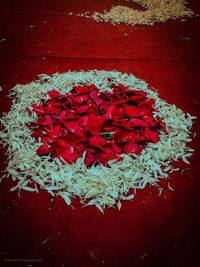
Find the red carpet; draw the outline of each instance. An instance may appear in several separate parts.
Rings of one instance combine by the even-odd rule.
[[[200,129],[198,118],[192,131],[197,134],[191,146],[197,150],[191,159],[191,166],[181,164],[183,169],[190,168],[182,172],[171,174],[170,185],[174,188],[174,192],[170,191],[165,183],[165,190],[160,198],[155,188],[147,188],[137,194],[133,201],[124,202],[120,212],[114,209],[107,209],[104,216],[94,207],[81,208],[78,200],[73,201],[74,209],[65,205],[64,201],[59,197],[51,203],[49,195],[45,191],[39,194],[22,192],[19,199],[16,192],[12,193],[8,190],[14,183],[6,179],[0,185],[0,266],[33,266],[88,267],[92,266],[119,267],[123,266],[132,267],[162,267],[199,266],[200,240],[199,226],[200,222],[200,184],[199,157]],[[93,69],[116,70],[124,72],[131,72],[159,90],[160,97],[190,113],[196,116],[200,117],[200,57],[199,18],[194,18],[183,21],[170,21],[165,24],[157,24],[153,26],[137,26],[133,27],[121,25],[115,27],[109,24],[96,23],[89,19],[65,15],[67,11],[77,12],[90,10],[103,10],[121,2],[116,0],[107,1],[103,0],[74,1],[60,0],[43,0],[37,1],[7,0],[0,8],[1,13],[0,20],[0,58],[1,62],[0,75],[0,85],[4,88],[0,95],[0,104],[1,112],[8,111],[11,103],[6,96],[11,88],[17,83],[27,83],[36,78],[38,74],[47,73],[63,72],[69,70],[86,70]],[[190,7],[200,14],[200,5],[198,0],[190,0]],[[1,149],[1,171],[6,167],[5,158]]]

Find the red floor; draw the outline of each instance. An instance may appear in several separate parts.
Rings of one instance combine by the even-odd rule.
[[[74,209],[65,205],[64,201],[58,198],[51,202],[47,193],[43,191],[39,194],[23,192],[19,199],[16,192],[12,193],[8,190],[14,183],[6,179],[0,185],[0,266],[32,266],[89,267],[97,266],[114,267],[161,267],[198,266],[200,262],[199,256],[200,250],[200,234],[199,230],[200,218],[200,183],[199,158],[200,128],[198,119],[194,126],[193,133],[198,133],[191,146],[197,150],[191,160],[190,169],[170,175],[170,183],[175,192],[169,191],[166,182],[163,195],[159,198],[157,189],[147,188],[139,193],[134,200],[124,203],[120,212],[114,209],[107,209],[104,216],[94,207],[82,208],[77,200],[73,201]],[[170,21],[164,24],[157,24],[153,26],[137,26],[133,27],[122,25],[114,27],[109,24],[97,23],[85,18],[66,16],[66,12],[72,11],[77,12],[84,10],[103,10],[121,2],[116,0],[81,0],[72,1],[62,0],[42,0],[38,1],[30,0],[6,0],[0,9],[1,13],[0,20],[0,85],[4,88],[0,95],[0,107],[2,112],[9,110],[10,102],[6,96],[11,88],[17,83],[27,83],[36,78],[38,74],[47,73],[63,72],[68,70],[93,69],[116,70],[133,73],[159,90],[161,98],[166,99],[169,103],[173,103],[193,115],[200,116],[200,53],[199,18],[194,18],[183,21]],[[190,0],[190,6],[200,14],[200,4],[198,0]],[[2,155],[0,161],[2,171],[6,167],[5,158],[1,149]],[[185,164],[181,164],[183,169],[189,168]]]

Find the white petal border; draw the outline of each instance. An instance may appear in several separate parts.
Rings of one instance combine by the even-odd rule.
[[[67,204],[71,206],[71,198],[78,196],[82,204],[87,205],[95,205],[102,213],[106,206],[111,207],[117,205],[120,210],[121,206],[121,200],[129,200],[133,198],[134,194],[128,195],[129,189],[134,189],[134,193],[138,189],[143,189],[147,184],[156,185],[160,178],[167,178],[172,171],[176,171],[171,163],[181,158],[185,162],[189,164],[187,158],[191,156],[194,150],[187,146],[187,142],[191,141],[190,135],[193,121],[196,117],[192,116],[173,105],[167,103],[159,98],[157,92],[149,89],[147,83],[131,74],[123,73],[116,71],[104,71],[92,70],[87,72],[81,71],[79,72],[71,71],[61,74],[57,73],[51,76],[44,74],[40,75],[39,79],[28,84],[22,85],[16,85],[11,91],[10,95],[13,99],[12,107],[8,113],[4,113],[0,121],[4,129],[0,133],[0,140],[3,145],[8,145],[8,159],[7,176],[18,182],[11,190],[25,190],[33,192],[38,192],[38,186],[42,189],[46,190],[53,196],[59,196],[63,197]],[[27,110],[34,103],[39,103],[43,100],[47,100],[48,96],[47,92],[54,89],[64,94],[70,92],[74,85],[94,84],[102,91],[111,91],[109,84],[108,78],[111,78],[115,84],[120,83],[132,89],[145,91],[148,97],[153,97],[156,101],[155,105],[159,110],[154,112],[154,116],[159,116],[166,124],[169,134],[160,131],[160,139],[158,143],[154,144],[150,143],[140,156],[133,158],[125,154],[122,162],[110,161],[111,169],[100,165],[94,167],[88,168],[83,164],[84,156],[71,165],[67,164],[61,159],[55,159],[49,162],[50,156],[39,157],[36,153],[37,148],[41,145],[31,137],[31,132],[27,125],[38,118],[35,113],[29,114]],[[35,187],[29,187],[30,182],[34,182]]]

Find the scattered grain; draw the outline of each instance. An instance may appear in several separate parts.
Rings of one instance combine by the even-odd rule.
[[[125,0],[127,1],[139,4],[145,8],[145,10],[137,10],[126,6],[122,6],[118,5],[111,8],[110,11],[104,11],[104,13],[96,12],[92,13],[90,16],[86,16],[92,18],[97,22],[109,22],[114,25],[122,23],[129,25],[134,25],[138,24],[143,25],[152,25],[157,22],[165,22],[170,19],[174,19],[175,20],[179,18],[191,17],[194,16],[194,12],[186,6],[188,1],[182,0]],[[82,14],[86,17],[85,13]]]

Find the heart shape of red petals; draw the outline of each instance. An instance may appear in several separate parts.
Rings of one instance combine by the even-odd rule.
[[[117,85],[111,84],[112,92],[101,92],[94,84],[84,86],[74,86],[70,93],[63,95],[54,90],[48,92],[50,99],[41,103],[42,105],[32,104],[32,111],[38,115],[38,120],[29,125],[34,131],[32,135],[36,140],[44,143],[37,149],[37,154],[41,156],[51,154],[52,158],[62,157],[66,162],[70,164],[76,161],[86,150],[85,163],[87,167],[100,163],[108,167],[108,161],[113,159],[122,160],[122,154],[128,154],[132,153],[140,155],[142,150],[147,146],[148,142],[156,143],[159,139],[159,130],[163,130],[166,132],[165,124],[157,116],[156,120],[153,115],[155,100],[151,98],[148,99],[146,93],[138,90],[129,90],[129,88],[121,84]]]

